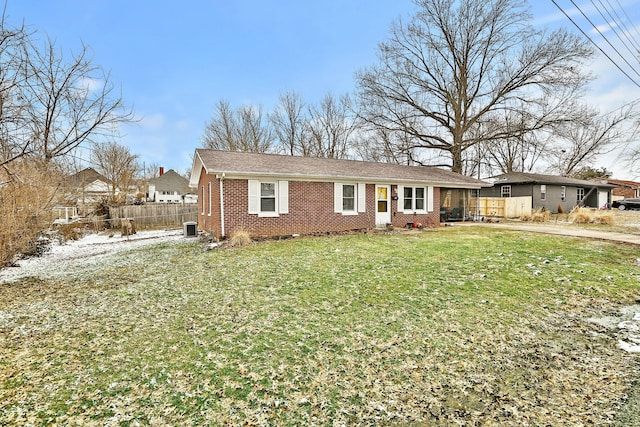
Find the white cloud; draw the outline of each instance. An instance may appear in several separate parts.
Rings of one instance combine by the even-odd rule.
[[[89,93],[91,93],[102,89],[105,83],[104,80],[85,77],[80,80],[79,85],[79,89],[85,90]]]

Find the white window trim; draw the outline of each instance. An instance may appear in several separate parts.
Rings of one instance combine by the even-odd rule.
[[[212,214],[212,183],[210,180],[208,183],[208,213],[207,211],[208,216],[211,216]]]
[[[540,200],[542,201],[546,201],[547,188],[545,184],[541,184],[540,187]]]
[[[334,182],[334,212],[347,216],[352,215],[358,215],[359,213],[366,212],[366,183],[346,182]],[[343,189],[345,185],[350,185],[354,187],[354,209],[345,211],[343,208]]]
[[[561,192],[560,196],[562,201],[564,201],[566,198],[566,186],[561,186]]]
[[[434,210],[434,202],[433,198],[434,192],[432,186],[410,186],[398,185],[396,190],[398,198],[397,204],[398,212],[410,214],[416,213],[417,214],[425,214]],[[421,188],[424,190],[424,209],[416,209],[416,189]],[[412,188],[411,209],[405,209],[404,206],[404,188]]]
[[[512,186],[510,185],[502,185],[501,188],[501,193],[500,197],[504,197],[505,198],[509,197],[509,199],[512,195]],[[508,189],[508,193],[510,193],[506,196],[503,194],[505,194],[505,189]]]
[[[259,217],[278,217],[282,214],[289,214],[288,200],[289,198],[288,185],[288,181],[282,181],[266,179],[261,180],[255,179],[257,180],[250,179],[248,182],[248,213],[251,215],[256,215]],[[265,212],[261,211],[261,183],[271,183],[275,185],[275,212],[271,211]]]
[[[205,213],[205,187],[203,184],[201,187],[201,191],[202,207],[201,213],[204,217]],[[161,202],[164,200],[161,198],[159,198],[159,201]]]

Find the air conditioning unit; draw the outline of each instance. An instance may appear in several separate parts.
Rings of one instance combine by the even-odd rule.
[[[191,221],[183,223],[184,237],[197,237],[197,222]]]

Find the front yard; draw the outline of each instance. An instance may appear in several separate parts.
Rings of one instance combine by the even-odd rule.
[[[570,425],[614,423],[634,382],[640,379],[638,355],[619,350],[615,333],[587,319],[614,315],[640,298],[638,248],[591,241],[476,227],[453,227],[411,234],[358,235],[265,242],[241,248],[204,251],[200,245],[167,243],[108,256],[103,264],[65,274],[35,276],[0,285],[0,425],[200,425],[204,424],[307,425],[406,423],[422,422],[429,425]]]

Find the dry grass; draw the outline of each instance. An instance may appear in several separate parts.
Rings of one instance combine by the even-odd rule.
[[[228,245],[231,247],[239,247],[251,245],[252,241],[250,234],[247,230],[240,228],[235,228],[229,240]]]
[[[638,373],[636,358],[616,348],[616,335],[585,319],[609,314],[638,298],[637,249],[598,242],[475,227],[452,227],[412,234],[356,235],[262,243],[230,250],[204,251],[198,244],[164,245],[113,255],[86,271],[75,269],[67,276],[33,277],[0,286],[0,425],[552,425],[605,425],[611,423]]]
[[[576,207],[570,213],[568,218],[571,223],[578,224],[592,224],[611,225],[615,225],[615,220],[614,213],[607,211],[596,210],[588,208]]]
[[[51,209],[57,187],[51,185],[55,173],[45,166],[41,165],[34,161],[29,163],[15,162],[0,171],[0,204],[0,258],[0,268],[11,263],[18,254],[37,252],[37,246],[42,233],[50,224],[53,219]]]
[[[529,216],[530,215],[524,215],[519,218],[523,221],[541,222],[545,222],[549,220],[551,217],[551,213],[548,211],[544,209],[539,209],[535,211]]]

